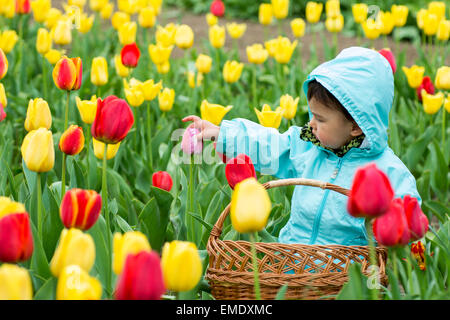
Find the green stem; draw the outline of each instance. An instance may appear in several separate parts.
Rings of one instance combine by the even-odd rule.
[[[69,106],[70,94],[70,91],[67,91],[67,97],[65,109],[64,125],[64,129],[63,132],[65,132],[67,130],[68,124]]]
[[[62,160],[62,168],[61,187],[61,202],[65,194],[66,180],[66,169],[65,171],[66,165],[66,155],[63,151]]]
[[[448,154],[446,152],[446,110],[443,106],[441,109],[442,109],[442,141],[444,152],[444,154]]]
[[[393,269],[395,277],[397,280],[398,282],[398,273],[397,256],[397,250],[396,248],[392,248],[392,253]]]
[[[371,220],[366,218],[365,222],[366,230],[368,238],[369,249],[370,265],[377,267],[378,265],[376,255],[376,250],[373,239],[373,234]],[[378,289],[374,288],[375,289],[369,289],[371,297],[371,300],[378,300]],[[372,270],[376,270],[375,268]]]
[[[219,70],[221,70],[220,67],[220,49],[218,48],[216,48],[216,64],[217,76],[218,74],[220,81],[219,79],[219,84],[221,83],[223,76],[222,72]]]
[[[44,100],[48,101],[47,100],[49,99],[48,92],[48,81],[47,76],[48,78],[47,72],[48,74],[47,65],[47,60],[43,57],[42,61],[43,75],[43,86]]]
[[[36,182],[37,186],[37,202],[38,200],[37,207],[37,216],[38,232],[39,238],[43,243],[42,232],[42,198],[41,179],[41,173],[39,172],[37,172],[37,178]]]
[[[192,213],[194,212],[194,159],[194,154],[191,154],[191,160],[189,166],[189,182],[188,193],[189,191],[188,198],[188,211]],[[190,241],[193,241],[194,239],[195,234],[193,228],[194,228],[193,223],[193,218],[188,215],[189,219],[189,225],[188,236],[190,233]]]
[[[151,119],[151,101],[148,101],[147,108],[147,134],[148,140],[147,142],[148,146],[147,151],[148,149],[148,157],[149,167],[152,174],[153,172],[153,163],[152,144],[152,138]]]
[[[253,232],[255,233],[250,233],[251,247],[252,257],[253,269],[254,281],[255,299],[257,300],[261,300],[260,287],[259,280],[259,276],[258,272],[259,272],[258,268],[258,264],[256,252],[255,244],[257,237],[257,232]]]
[[[90,171],[90,149],[91,135],[90,128],[87,124],[86,126],[87,127],[86,134],[86,143],[85,141],[86,147],[87,173],[87,188],[90,189],[90,181],[89,177]]]
[[[256,66],[253,66],[253,70],[252,85],[253,106],[253,108],[251,107],[250,106],[250,110],[252,113],[254,107],[255,108],[258,108],[258,102],[257,91]]]
[[[104,148],[103,158],[102,175],[102,202],[103,210],[105,217],[107,238],[108,254],[107,271],[106,290],[108,295],[112,294],[111,293],[111,266],[112,262],[111,255],[111,237],[110,220],[107,197],[108,197],[107,184],[107,149],[108,145],[109,144],[105,143]]]

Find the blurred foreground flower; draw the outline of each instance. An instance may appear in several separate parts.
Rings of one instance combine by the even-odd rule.
[[[210,12],[217,17],[221,17],[223,16],[225,11],[225,7],[224,3],[220,0],[213,0],[210,6]]]
[[[56,293],[56,300],[101,300],[102,288],[100,281],[93,277],[89,276],[89,273],[77,265],[69,265],[63,269],[58,278]]]
[[[32,284],[31,279],[27,270],[27,269],[19,267],[18,265],[10,264],[6,263],[0,266],[0,300],[31,300],[33,295]]]
[[[151,247],[145,235],[139,231],[129,231],[124,234],[116,233],[114,234],[113,243],[113,270],[115,274],[120,275],[122,272],[124,265],[126,259],[129,254],[136,254],[142,251],[151,251]]]
[[[248,178],[252,177],[256,179],[256,172],[253,164],[250,157],[245,154],[240,154],[233,158],[227,161],[225,168],[225,175],[228,183],[232,190],[235,186],[235,185],[240,182]]]
[[[104,149],[105,143],[104,143],[93,138],[92,140],[93,144],[94,156],[95,154],[96,158],[102,160],[104,157]],[[119,142],[115,144],[107,144],[106,159],[107,160],[114,158],[118,151],[121,143]]]

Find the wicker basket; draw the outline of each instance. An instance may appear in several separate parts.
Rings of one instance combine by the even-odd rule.
[[[368,276],[369,256],[368,246],[318,245],[286,244],[276,243],[256,243],[261,299],[274,299],[281,286],[288,284],[285,299],[333,299],[348,279],[347,269],[354,262],[361,263],[363,273]],[[250,242],[242,241],[220,240],[223,224],[229,213],[230,203],[221,214],[211,232],[207,245],[207,251],[209,255],[209,265],[205,276],[211,287],[212,296],[219,300],[236,300],[255,299],[253,283],[254,283],[251,247]],[[348,196],[349,190],[335,185],[315,180],[297,178],[269,181],[263,185],[267,189],[283,186],[294,185],[306,185],[334,191]],[[376,247],[381,284],[387,285],[387,278],[385,271],[385,267],[387,256],[386,248]]]

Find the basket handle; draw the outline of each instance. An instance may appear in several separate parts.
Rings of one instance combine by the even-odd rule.
[[[318,187],[322,189],[326,189],[334,191],[342,194],[348,196],[351,190],[336,185],[321,181],[312,179],[298,178],[290,178],[288,179],[284,179],[274,180],[264,183],[263,185],[265,189],[269,189],[277,187],[296,185],[303,185],[307,186]],[[212,230],[210,234],[210,238],[219,238],[222,232],[223,224],[230,211],[231,202],[225,208],[219,217]]]

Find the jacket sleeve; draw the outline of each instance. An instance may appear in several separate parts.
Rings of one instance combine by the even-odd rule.
[[[222,121],[216,147],[217,151],[225,155],[229,158],[233,158],[242,153],[246,154],[251,158],[256,170],[263,174],[273,175],[279,178],[290,178],[296,176],[296,170],[294,165],[292,159],[309,148],[308,144],[300,139],[299,127],[291,126],[288,131],[282,134],[273,128],[268,128],[246,119],[237,118],[232,120],[226,120]]]

